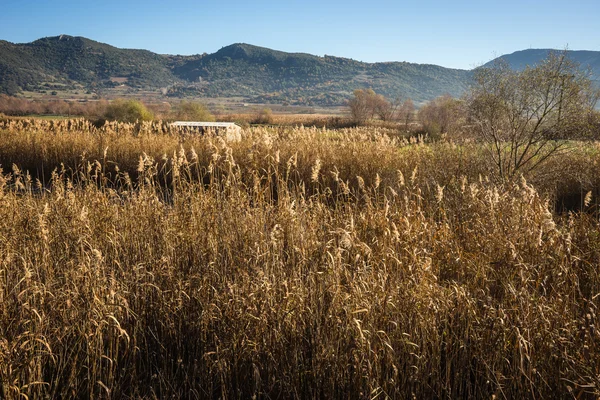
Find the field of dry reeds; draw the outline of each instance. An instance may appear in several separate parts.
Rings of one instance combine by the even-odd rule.
[[[134,125],[108,124],[98,130],[85,121],[7,121],[0,123],[0,329],[0,399],[101,398],[123,399],[146,398],[597,398],[600,394],[600,228],[596,209],[599,146],[592,143],[574,145],[572,151],[513,183],[495,180],[480,144],[406,140],[383,128],[322,129],[312,128],[248,128],[240,142],[182,134],[159,122]],[[557,204],[575,198],[561,209]]]

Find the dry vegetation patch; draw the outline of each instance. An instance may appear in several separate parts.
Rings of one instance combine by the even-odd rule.
[[[241,143],[227,143],[217,137],[194,137],[160,123],[110,124],[98,129],[83,121],[9,122],[0,127],[0,292],[0,398],[250,398],[406,398],[540,398],[600,396],[600,334],[597,329],[600,294],[600,240],[598,221],[592,213],[554,214],[547,177],[537,175],[501,185],[490,179],[483,153],[476,144],[425,143],[400,139],[384,128],[357,128],[332,131],[314,128],[248,128]],[[590,146],[562,160],[564,166],[597,154]],[[597,172],[593,163],[579,162],[588,166],[587,177]]]

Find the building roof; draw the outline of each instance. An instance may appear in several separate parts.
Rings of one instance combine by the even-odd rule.
[[[230,122],[206,122],[184,121],[176,121],[171,124],[171,126],[190,127],[203,127],[226,128],[239,126],[234,123]]]

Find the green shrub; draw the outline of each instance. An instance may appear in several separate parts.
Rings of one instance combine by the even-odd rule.
[[[149,121],[154,117],[151,111],[148,110],[144,104],[136,100],[117,99],[111,102],[107,107],[103,117],[107,120],[114,120],[124,122]]]
[[[176,120],[185,121],[192,121],[215,122],[215,117],[210,112],[204,104],[196,102],[190,101],[182,101],[177,108],[174,116]]]

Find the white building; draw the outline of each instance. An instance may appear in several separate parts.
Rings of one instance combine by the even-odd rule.
[[[241,127],[234,123],[228,122],[205,122],[183,121],[176,121],[171,124],[171,126],[176,127],[187,132],[196,132],[200,134],[206,134],[211,133],[215,135],[221,136],[228,141],[237,141],[241,140]]]

